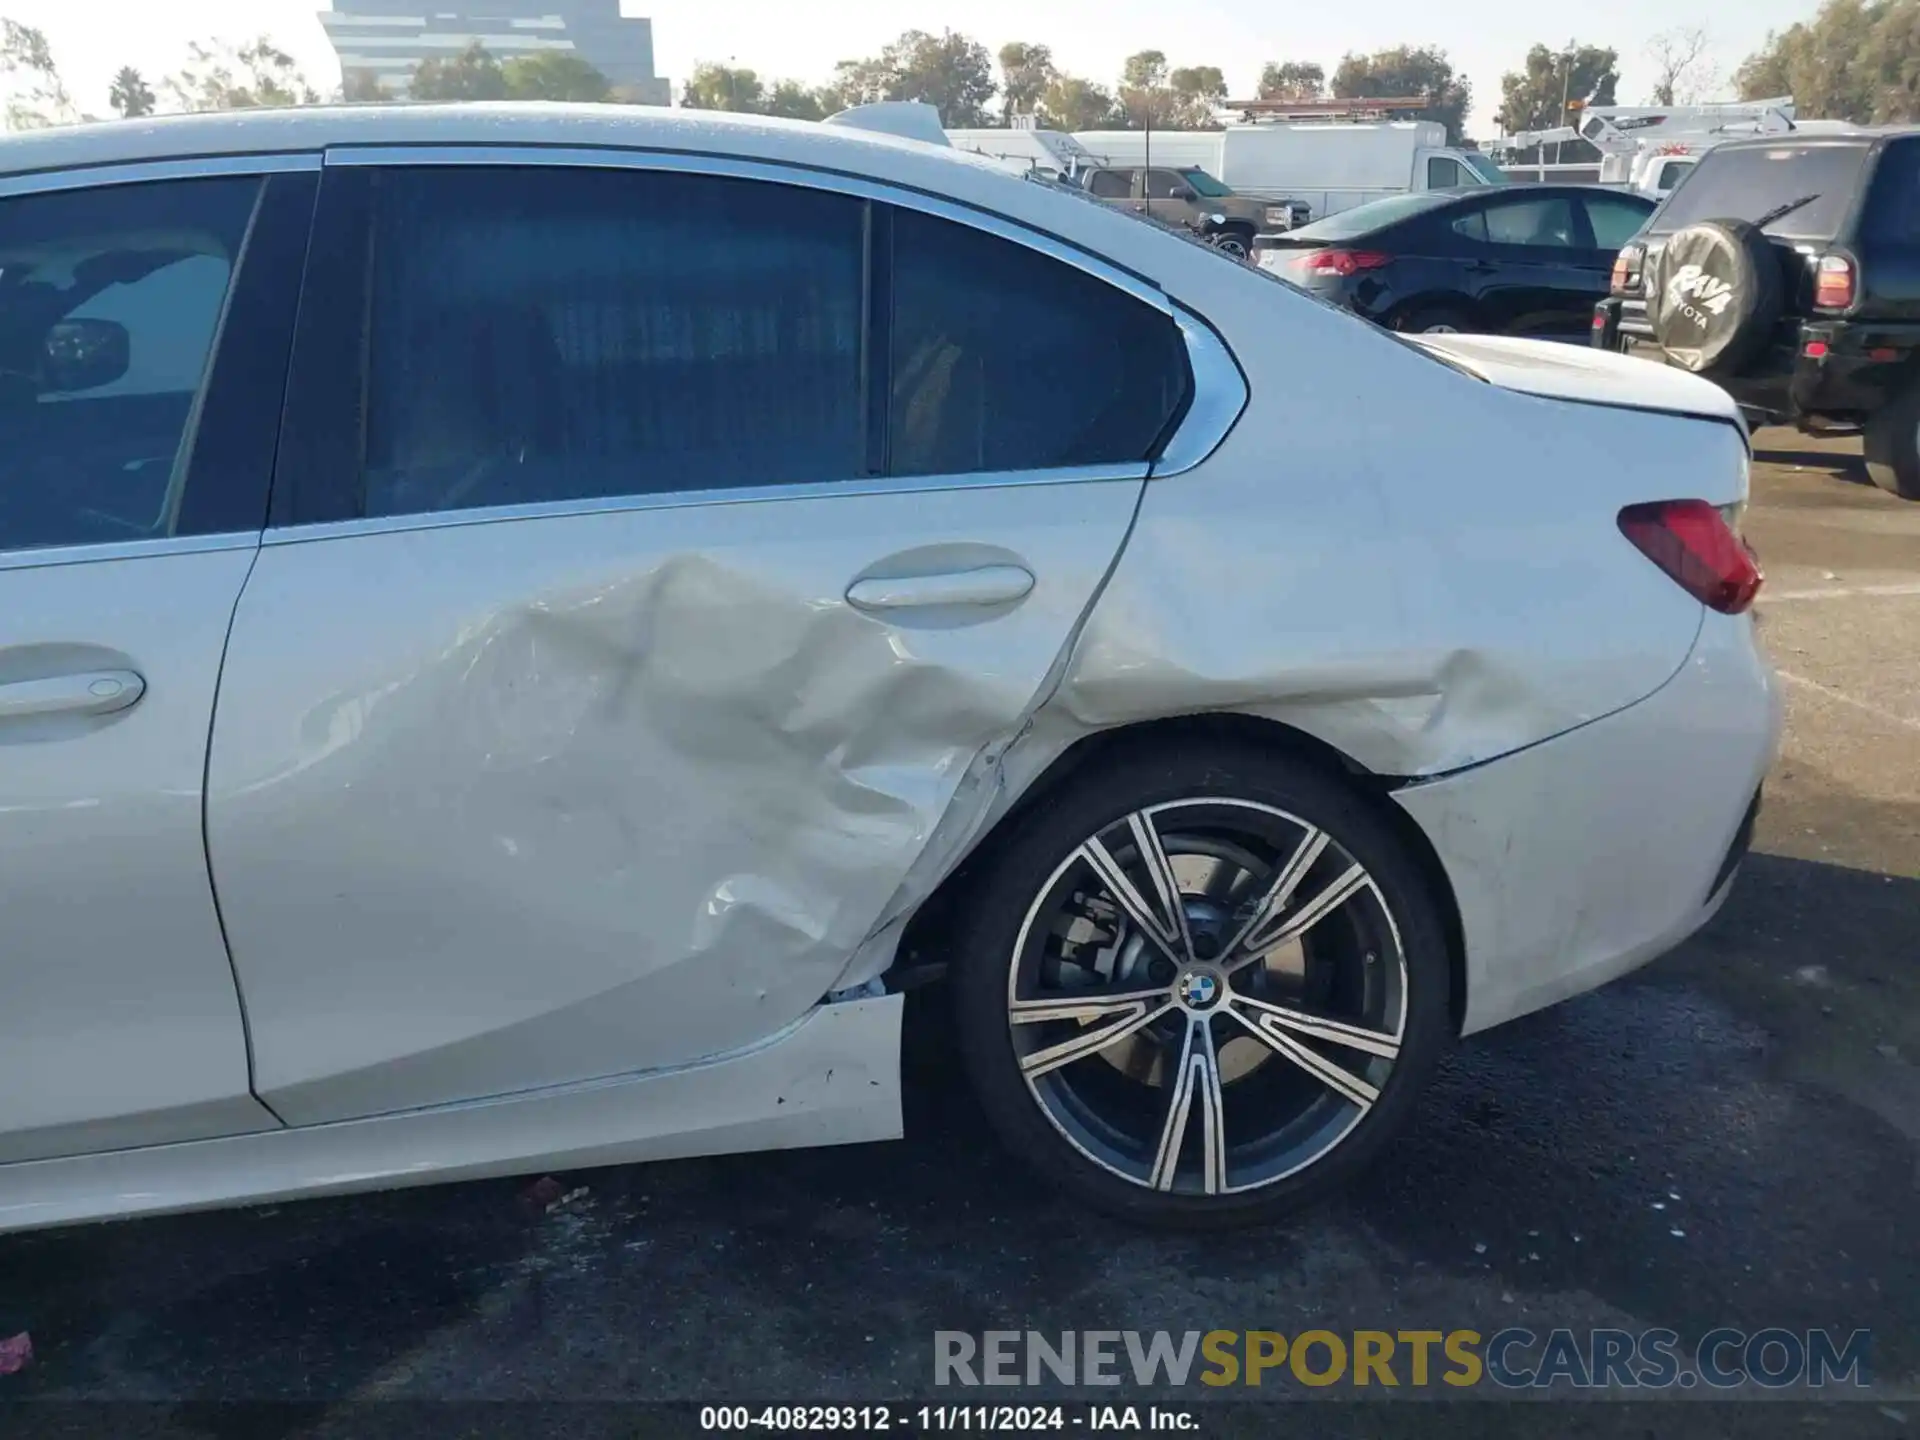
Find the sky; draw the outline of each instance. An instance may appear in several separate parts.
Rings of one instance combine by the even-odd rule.
[[[960,30],[995,50],[1009,39],[1046,43],[1063,69],[1111,85],[1125,56],[1147,47],[1165,51],[1172,65],[1218,64],[1235,98],[1251,93],[1263,62],[1275,59],[1319,60],[1330,75],[1342,54],[1402,44],[1438,44],[1474,85],[1469,133],[1491,138],[1502,72],[1519,68],[1528,47],[1573,41],[1614,47],[1621,55],[1620,103],[1645,103],[1654,76],[1645,49],[1652,36],[1683,26],[1707,30],[1720,71],[1726,76],[1774,30],[1811,16],[1818,0],[1611,0],[1606,6],[1548,8],[1521,0],[1458,0],[1445,8],[1427,0],[1372,0],[1366,4],[1305,6],[1253,0],[765,0],[622,0],[625,13],[653,19],[657,70],[679,83],[700,60],[736,63],[768,76],[821,83],[839,60],[871,55],[906,28]],[[0,15],[43,29],[77,103],[92,113],[105,113],[109,78],[123,64],[141,69],[152,82],[184,63],[191,40],[213,38],[241,42],[263,33],[292,54],[323,89],[338,82],[338,67],[315,14],[326,0],[0,0]]]

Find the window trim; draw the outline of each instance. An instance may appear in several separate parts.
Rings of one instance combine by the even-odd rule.
[[[283,197],[269,198],[269,181],[277,175],[318,174],[323,165],[320,151],[305,151],[171,158],[103,165],[94,165],[0,175],[0,201],[170,181],[250,177],[262,180],[230,278],[175,463],[185,468],[169,504],[176,508],[176,526],[190,510],[204,522],[225,521],[240,510],[252,510],[251,499],[229,487],[208,506],[205,477],[201,475],[203,424],[213,385],[222,381],[220,361],[254,239],[268,206],[287,203]],[[190,533],[83,544],[0,546],[0,572],[256,547],[266,524],[267,483],[273,466],[271,446],[264,457],[252,457],[263,465],[258,491],[261,525],[236,530],[228,523],[214,523]],[[285,335],[280,353],[283,360],[290,358],[291,335]],[[277,447],[279,426],[273,426],[272,444]]]
[[[43,171],[0,176],[0,199],[67,190],[98,188],[173,179],[197,179],[319,171],[322,167],[322,152],[312,151],[191,157]]]

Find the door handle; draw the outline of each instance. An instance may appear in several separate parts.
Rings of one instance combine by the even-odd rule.
[[[1036,582],[1032,573],[1019,565],[993,565],[968,570],[899,577],[866,579],[854,583],[846,593],[846,600],[857,609],[872,612],[953,606],[988,607],[1013,603],[1028,595]]]
[[[145,681],[138,673],[123,670],[93,672],[0,684],[0,720],[27,718],[53,714],[104,715],[128,709],[144,695]]]

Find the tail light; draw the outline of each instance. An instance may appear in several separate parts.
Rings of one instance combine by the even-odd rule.
[[[1821,258],[1816,269],[1814,303],[1817,308],[1841,310],[1851,307],[1855,300],[1856,288],[1856,271],[1852,260],[1843,255],[1826,255]]]
[[[1631,295],[1637,293],[1641,286],[1644,257],[1644,248],[1636,245],[1630,245],[1622,248],[1617,254],[1612,271],[1610,286],[1610,293],[1615,296]]]
[[[1740,614],[1750,607],[1765,578],[1755,556],[1737,530],[1741,506],[1717,507],[1701,500],[1676,500],[1629,506],[1621,511],[1617,521],[1623,534],[1676,583],[1708,607],[1725,614]]]
[[[1345,277],[1364,271],[1377,269],[1392,263],[1394,257],[1386,253],[1330,249],[1312,252],[1295,261],[1295,265],[1309,274],[1330,275]]]

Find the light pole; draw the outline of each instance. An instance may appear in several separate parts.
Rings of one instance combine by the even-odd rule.
[[[1567,121],[1567,111],[1570,94],[1571,71],[1576,43],[1570,40],[1563,56],[1563,98],[1557,128],[1565,127]],[[1556,167],[1561,163],[1563,142],[1556,139],[1555,162]]]

